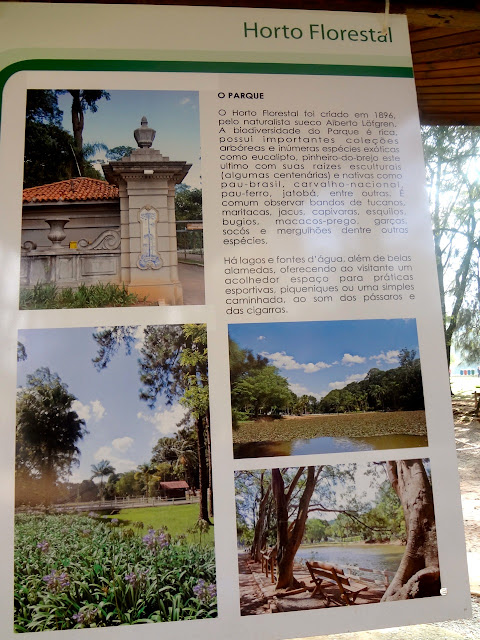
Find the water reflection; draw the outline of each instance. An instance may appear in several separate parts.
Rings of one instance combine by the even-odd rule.
[[[325,545],[306,547],[301,546],[297,552],[296,556],[296,560],[303,560],[328,562],[335,565],[345,565],[356,566],[368,569],[380,571],[386,570],[391,571],[396,571],[400,563],[402,557],[405,550],[405,546],[388,544],[384,545],[379,544],[371,545],[349,544],[347,545]]]
[[[428,443],[426,436],[401,435],[386,435],[382,436],[356,437],[321,437],[309,439],[273,442],[254,442],[234,444],[234,458],[249,458],[329,453],[348,452],[367,450],[379,450],[416,447],[426,447]]]

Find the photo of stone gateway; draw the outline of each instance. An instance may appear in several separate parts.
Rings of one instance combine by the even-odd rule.
[[[128,304],[167,305],[204,304],[203,245],[200,188],[192,189],[184,183],[187,176],[195,178],[199,170],[192,161],[172,159],[154,147],[156,131],[138,109],[150,107],[149,112],[161,128],[156,145],[164,148],[163,130],[168,125],[182,127],[182,109],[193,94],[198,102],[198,92],[151,91],[116,91],[110,92],[73,90],[67,91],[28,91],[25,158],[21,249],[21,308],[46,308],[22,303],[22,299],[32,297],[32,291],[59,292],[65,299],[65,290],[97,286],[101,288],[111,287],[129,297]],[[79,101],[78,112],[84,117],[85,131],[101,116],[132,124],[130,131],[120,131],[111,139],[129,143],[111,148],[101,142],[87,143],[77,140],[73,114],[76,97]],[[195,128],[188,147],[189,158],[198,162],[198,103],[195,109],[184,110],[185,128]],[[176,192],[194,194],[199,201],[190,221],[188,209],[176,218]],[[30,130],[34,125],[34,135],[44,134],[45,161],[40,163],[31,150],[37,143]],[[48,167],[53,147],[58,156],[57,167],[51,171],[37,171],[37,181],[32,174],[39,164]],[[101,94],[92,116],[84,96],[91,93]],[[43,105],[47,97],[57,110],[66,103],[65,116],[62,122],[53,108],[48,112]],[[66,125],[68,116],[66,93],[72,94],[72,125]],[[103,303],[76,304],[71,306],[117,306],[116,301]],[[140,105],[136,108],[125,94],[141,95]],[[178,103],[174,122],[166,122],[176,99]],[[106,152],[105,160],[88,160],[93,153]],[[173,140],[173,153],[185,150]],[[38,178],[50,178],[48,184],[38,184]],[[73,135],[63,128],[60,124],[71,127]],[[103,129],[98,134],[94,128],[90,135],[103,135]],[[183,242],[179,261],[179,238]],[[70,306],[67,302],[57,305],[61,308]],[[65,176],[63,180],[51,179]]]

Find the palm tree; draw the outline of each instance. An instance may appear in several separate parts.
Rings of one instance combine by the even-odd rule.
[[[100,478],[100,486],[99,491],[100,499],[103,500],[103,478],[112,474],[115,473],[115,469],[108,460],[102,460],[97,464],[91,465],[92,470],[92,474],[91,479]]]
[[[150,489],[150,482],[156,471],[156,468],[149,463],[143,463],[137,466],[138,471],[135,474],[135,480],[140,481],[144,487],[145,493],[145,497],[149,497]]]

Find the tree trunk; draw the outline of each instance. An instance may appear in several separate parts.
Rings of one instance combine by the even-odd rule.
[[[293,567],[295,555],[301,543],[304,534],[311,498],[316,485],[315,467],[308,467],[305,487],[299,502],[296,518],[289,527],[288,518],[288,508],[293,486],[297,484],[303,469],[299,469],[286,493],[283,478],[279,469],[272,469],[272,489],[276,507],[277,521],[277,562],[278,574],[276,586],[276,590],[283,589],[290,590],[302,585],[295,578],[293,574]]]
[[[72,105],[71,109],[73,137],[75,142],[76,150],[79,154],[82,154],[83,144],[84,115],[81,102],[80,90],[69,90],[69,92],[72,96]]]
[[[40,485],[43,504],[47,507],[51,505],[53,501],[55,484],[56,484],[57,476],[54,465],[54,455],[50,449],[45,453],[45,460],[42,471]]]
[[[440,595],[440,576],[433,500],[433,496],[430,483],[423,464],[421,460],[387,461],[387,471],[389,479],[400,500],[403,509],[407,534],[407,545],[399,567],[392,582],[383,596],[382,601],[401,600]]]
[[[204,520],[211,525],[208,512],[208,472],[206,454],[204,422],[201,416],[196,420],[197,444],[199,467],[199,486],[200,502],[199,519]]]
[[[261,550],[266,546],[266,542],[268,527],[268,523],[269,519],[268,516],[271,498],[271,485],[270,483],[259,504],[258,519],[255,526],[254,537],[252,545],[251,555],[255,562],[260,562],[261,559],[260,554]],[[262,475],[261,482],[263,482],[263,473]]]
[[[206,453],[208,469],[208,506],[209,510],[208,512],[210,517],[214,517],[213,490],[212,492],[213,484],[211,446],[210,421],[210,415],[209,412],[206,421],[205,429],[206,439]]]

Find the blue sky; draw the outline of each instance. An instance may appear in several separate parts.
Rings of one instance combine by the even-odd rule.
[[[184,415],[184,408],[178,404],[167,407],[161,399],[154,410],[149,409],[145,402],[139,400],[140,385],[137,365],[138,349],[134,348],[128,357],[121,349],[103,372],[97,372],[92,363],[97,351],[92,335],[94,328],[69,328],[65,329],[38,329],[19,331],[19,339],[26,347],[27,359],[18,363],[17,385],[24,386],[28,375],[40,367],[47,367],[58,375],[77,399],[73,407],[85,421],[89,432],[79,444],[81,454],[79,467],[74,467],[70,481],[77,481],[91,477],[91,466],[103,459],[110,460],[117,472],[124,472],[135,468],[140,464],[150,460],[152,448],[160,437],[174,434],[177,424]],[[138,339],[137,347],[142,343]]]
[[[376,367],[385,370],[398,366],[398,353],[402,348],[413,349],[419,354],[416,321],[412,319],[394,319],[283,323],[229,324],[229,334],[239,345],[265,357],[279,369],[280,374],[287,378],[291,389],[298,395],[308,394],[320,398],[333,389],[342,388],[350,382],[362,380],[371,368]]]
[[[198,91],[156,91],[120,90],[110,91],[106,88],[111,97],[109,101],[102,99],[97,103],[98,109],[96,113],[86,112],[83,136],[85,143],[102,142],[110,148],[122,145],[137,147],[132,133],[140,125],[141,117],[146,116],[150,127],[156,130],[156,136],[152,146],[171,160],[186,161],[193,165],[184,182],[193,187],[201,187],[199,114]],[[59,97],[59,106],[63,113],[63,127],[72,133],[71,114],[72,97],[68,93]],[[98,152],[94,157],[104,159],[104,153]]]

